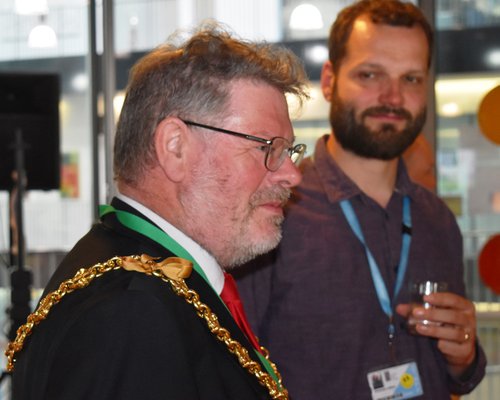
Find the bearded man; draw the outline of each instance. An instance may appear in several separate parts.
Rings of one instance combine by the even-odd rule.
[[[464,296],[462,238],[454,216],[438,197],[410,180],[401,156],[421,131],[425,118],[432,44],[431,28],[420,10],[414,5],[393,0],[363,0],[341,11],[332,27],[329,43],[330,55],[322,70],[321,83],[324,96],[331,104],[330,121],[333,133],[318,139],[314,154],[301,164],[303,179],[286,209],[283,239],[276,252],[258,261],[260,269],[241,278],[240,285],[258,335],[271,350],[296,400],[339,398],[359,400],[397,398],[449,399],[451,394],[469,393],[483,378],[486,360],[476,337],[475,305]],[[448,291],[424,298],[431,307],[410,309],[409,283],[415,281],[448,282]],[[419,322],[411,333],[405,324],[410,315]]]

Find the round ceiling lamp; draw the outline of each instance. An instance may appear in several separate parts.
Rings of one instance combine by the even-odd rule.
[[[32,29],[29,35],[28,40],[28,46],[32,48],[48,48],[57,46],[57,37],[55,32],[52,27],[45,23],[45,15],[40,15],[40,23]]]
[[[297,30],[317,30],[323,28],[323,20],[320,12],[318,8],[310,3],[304,3],[294,8],[291,14],[289,24],[290,29]]]

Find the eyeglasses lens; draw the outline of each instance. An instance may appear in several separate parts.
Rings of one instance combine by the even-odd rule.
[[[286,140],[282,138],[276,137],[273,141],[269,148],[266,160],[266,166],[270,171],[275,171],[282,165],[285,158],[288,154],[288,148],[289,144]]]
[[[296,164],[300,163],[304,155],[306,148],[305,144],[298,144],[291,148],[289,148],[290,144],[286,139],[277,137],[274,138],[272,143],[269,147],[268,152],[266,159],[266,166],[269,170],[274,171],[280,168],[284,161],[287,156],[291,158],[292,162]]]
[[[298,164],[300,163],[304,156],[306,149],[306,145],[302,144],[296,144],[290,151],[290,156],[293,163]]]

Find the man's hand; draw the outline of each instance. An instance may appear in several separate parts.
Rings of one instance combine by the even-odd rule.
[[[434,306],[427,309],[423,307],[415,307],[412,312],[410,304],[401,304],[396,307],[396,312],[406,318],[411,315],[420,321],[427,320],[436,324],[430,324],[416,323],[416,331],[421,335],[438,339],[438,347],[448,362],[448,369],[450,374],[457,379],[463,374],[472,363],[476,356],[475,340],[476,336],[476,320],[474,303],[463,297],[452,293],[435,293],[424,296],[424,301]]]

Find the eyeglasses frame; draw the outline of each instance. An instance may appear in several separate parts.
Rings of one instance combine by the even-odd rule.
[[[258,142],[264,144],[268,146],[266,154],[265,163],[264,161],[265,166],[269,171],[274,172],[280,168],[283,163],[282,161],[275,169],[269,168],[268,163],[269,154],[270,154],[273,142],[276,139],[284,140],[291,145],[286,149],[290,158],[294,154],[298,154],[299,156],[296,161],[291,160],[294,164],[298,164],[302,159],[306,150],[307,146],[304,144],[299,144],[293,145],[290,141],[285,138],[278,136],[274,137],[270,139],[266,139],[256,136],[248,134],[238,132],[222,128],[212,126],[196,122],[189,120],[181,119],[185,124],[210,130],[246,139],[251,141]]]

